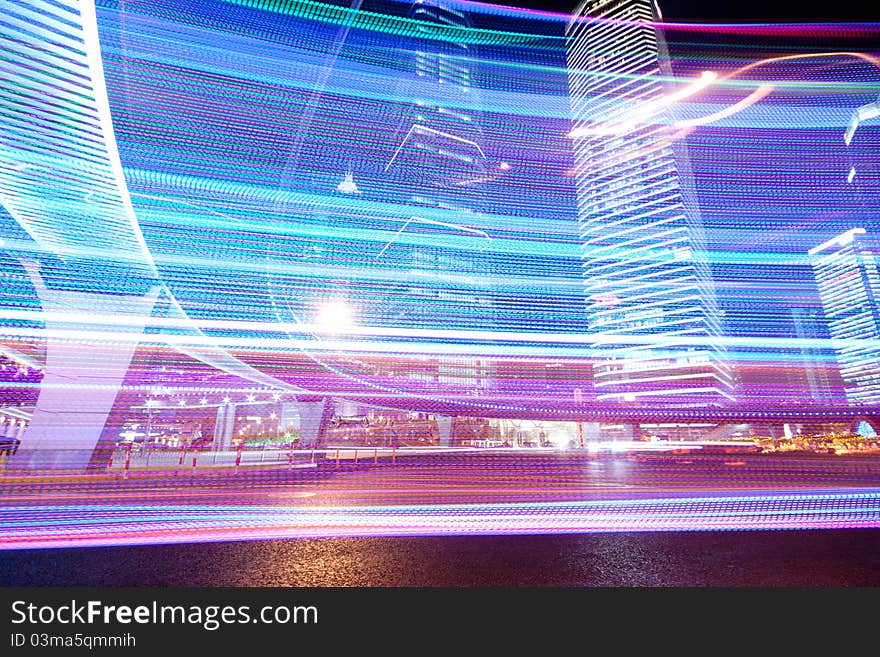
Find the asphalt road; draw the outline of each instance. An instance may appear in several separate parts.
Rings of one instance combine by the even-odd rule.
[[[354,586],[601,586],[605,587],[712,586],[736,587],[745,586],[880,586],[880,530],[852,529],[845,530],[793,531],[666,532],[507,536],[453,536],[435,537],[335,538],[311,540],[278,540],[42,550],[15,550],[2,553],[0,580],[4,586],[149,586],[167,587],[260,586]]]

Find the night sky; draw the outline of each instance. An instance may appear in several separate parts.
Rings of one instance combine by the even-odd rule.
[[[822,21],[878,21],[878,5],[861,0],[843,0],[832,2],[812,3],[801,0],[659,0],[659,5],[666,21],[719,22],[760,22],[764,21],[783,22]],[[507,0],[496,4],[523,7],[568,13],[577,4],[577,0]]]

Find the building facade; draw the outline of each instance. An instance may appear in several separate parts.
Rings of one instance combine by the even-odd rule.
[[[464,38],[473,24],[462,6],[437,0],[416,0],[407,13],[420,35],[411,54],[414,77],[401,79],[401,97],[411,99],[410,107],[404,107],[396,136],[396,148],[383,169],[395,204],[412,209],[396,239],[381,250],[381,258],[414,275],[387,305],[390,314],[385,320],[396,326],[421,328],[435,325],[439,321],[450,327],[493,328],[496,316],[489,277],[493,272],[487,258],[491,236],[481,228],[479,217],[486,203],[485,184],[489,162],[485,153],[480,113],[480,93],[473,83],[476,61],[473,46]],[[431,389],[448,390],[451,396],[479,395],[489,384],[492,372],[488,361],[469,358],[448,358],[407,370],[408,377]]]
[[[791,310],[794,333],[799,342],[797,353],[800,377],[795,383],[799,384],[789,394],[792,398],[815,404],[833,404],[842,400],[843,390],[833,350],[828,345],[829,334],[824,314],[820,309],[798,307]],[[809,397],[803,399],[805,392]]]
[[[568,25],[568,61],[575,173],[589,331],[594,335],[596,400],[611,403],[639,403],[684,406],[720,405],[734,400],[733,377],[726,360],[714,287],[704,249],[701,223],[684,148],[669,131],[672,97],[662,80],[670,75],[663,35],[654,27],[660,12],[650,0],[588,0],[575,10]]]
[[[834,342],[841,376],[844,383],[847,401],[856,404],[880,404],[880,276],[877,265],[878,243],[868,235],[864,228],[854,228],[809,250],[810,257],[831,337]]]

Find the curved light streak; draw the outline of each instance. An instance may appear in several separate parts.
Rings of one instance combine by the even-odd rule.
[[[391,536],[625,532],[658,531],[778,530],[880,527],[880,493],[872,489],[855,489],[843,491],[685,497],[624,500],[500,504],[336,506],[326,507],[298,505],[287,508],[275,506],[193,505],[185,507],[162,505],[67,505],[0,508],[0,548],[8,549],[151,544],[207,541],[368,536]]]

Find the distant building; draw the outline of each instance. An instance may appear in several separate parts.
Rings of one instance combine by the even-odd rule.
[[[828,345],[829,334],[823,312],[814,308],[796,308],[791,311],[794,333],[799,342],[798,353],[798,369],[802,376],[798,387],[792,391],[794,399],[819,404],[832,404],[842,399],[842,383],[838,372],[835,353]],[[809,395],[807,400],[802,399],[805,392]]]
[[[576,180],[589,329],[596,338],[595,388],[597,401],[692,406],[719,405],[733,400],[733,380],[720,339],[721,331],[714,287],[702,242],[702,230],[685,151],[656,117],[665,116],[667,91],[661,79],[670,76],[664,39],[653,23],[659,19],[658,7],[648,0],[588,0],[577,7],[568,25],[568,61]]]
[[[385,167],[386,181],[396,195],[394,202],[411,207],[414,212],[401,227],[401,232],[380,251],[379,262],[392,263],[413,275],[405,287],[389,295],[385,303],[388,315],[380,320],[391,325],[424,328],[440,322],[446,327],[493,328],[497,317],[489,278],[492,272],[486,253],[491,238],[480,226],[479,216],[486,202],[484,188],[489,164],[484,150],[479,108],[479,90],[474,85],[475,53],[464,37],[472,22],[461,5],[440,0],[417,0],[407,12],[424,38],[419,40],[412,54],[414,78],[403,95],[413,101],[402,113],[397,146]],[[493,371],[487,361],[468,358],[450,358],[407,370],[407,375],[425,385],[457,394],[477,394],[488,386]]]
[[[838,362],[848,401],[859,404],[880,404],[880,275],[877,268],[878,242],[868,236],[864,228],[854,228],[809,250],[811,260],[831,337],[835,342]]]
[[[485,185],[488,163],[484,149],[478,88],[473,85],[476,62],[473,46],[464,39],[472,21],[460,5],[436,0],[416,0],[408,12],[422,38],[417,40],[410,57],[414,77],[400,81],[402,96],[412,102],[403,105],[393,153],[385,165],[386,195],[398,205],[412,208],[399,235],[382,250],[379,260],[420,274],[413,277],[401,299],[399,325],[431,326],[438,319],[458,327],[493,326],[492,290],[486,279],[490,273],[485,252],[491,238],[481,229],[479,216],[486,204]]]

